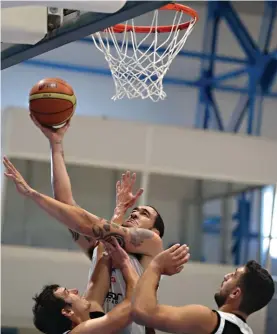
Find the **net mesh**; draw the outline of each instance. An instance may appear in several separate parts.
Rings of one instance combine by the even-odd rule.
[[[111,71],[115,86],[115,95],[111,98],[114,100],[121,99],[125,97],[131,99],[135,98],[150,99],[157,101],[165,99],[166,95],[163,88],[163,79],[169,68],[172,61],[183,47],[188,37],[192,31],[197,19],[190,19],[188,28],[183,30],[173,28],[179,26],[184,20],[185,13],[181,11],[175,12],[171,30],[166,33],[160,33],[158,28],[143,34],[135,32],[135,19],[127,21],[125,24],[133,27],[132,31],[127,31],[127,28],[121,33],[114,32],[113,28],[109,28],[104,31],[98,32],[91,36],[96,47],[103,53]],[[153,17],[151,27],[159,27],[159,16],[161,11],[157,10],[153,12]]]

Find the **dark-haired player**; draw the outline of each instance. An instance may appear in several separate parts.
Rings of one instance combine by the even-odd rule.
[[[140,324],[158,329],[162,331],[173,333],[222,334],[252,334],[253,332],[246,322],[248,316],[266,306],[270,301],[274,294],[274,283],[270,274],[255,261],[249,261],[245,266],[238,268],[235,272],[225,275],[224,279],[218,292],[215,293],[215,300],[218,306],[219,310],[212,310],[205,306],[201,305],[188,305],[180,307],[176,307],[158,304],[156,294],[158,283],[162,274],[175,274],[173,273],[168,273],[165,264],[174,258],[178,257],[178,253],[182,251],[180,245],[176,245],[156,256],[149,265],[140,279],[136,287],[132,311],[134,321]]]
[[[68,289],[55,284],[45,286],[39,295],[34,296],[35,304],[33,308],[34,319],[34,323],[37,329],[46,334],[76,334],[88,334],[99,333],[104,334],[113,333],[117,333],[124,329],[131,321],[131,299],[136,284],[139,277],[132,265],[128,255],[118,244],[115,239],[112,244],[107,244],[106,246],[109,256],[102,256],[102,251],[93,274],[90,280],[84,296],[80,296],[77,289]],[[110,312],[105,314],[103,308],[103,304],[106,297],[110,282],[111,260],[113,267],[121,270],[126,283],[126,295],[123,301]]]

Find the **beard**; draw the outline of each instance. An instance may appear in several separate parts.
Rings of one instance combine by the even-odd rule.
[[[227,298],[228,297],[219,292],[217,292],[216,294],[215,292],[214,298],[216,303],[219,309],[220,308],[225,304]]]

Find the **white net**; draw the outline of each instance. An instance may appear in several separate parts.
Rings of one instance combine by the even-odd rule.
[[[115,86],[115,95],[111,98],[115,100],[126,97],[130,99],[135,98],[140,98],[144,99],[149,98],[155,101],[163,100],[166,96],[163,87],[163,79],[169,68],[170,64],[183,47],[188,37],[192,31],[197,19],[191,19],[188,28],[183,30],[172,28],[183,23],[185,14],[181,11],[175,12],[171,30],[166,33],[161,33],[157,28],[154,32],[150,32],[142,34],[132,31],[127,31],[127,29],[121,33],[114,32],[112,27],[95,34],[91,36],[95,45],[105,56],[105,58],[109,65]],[[153,17],[151,27],[159,27],[159,15],[162,11],[157,10],[153,12]],[[135,19],[126,22],[126,25],[132,26],[135,31]]]

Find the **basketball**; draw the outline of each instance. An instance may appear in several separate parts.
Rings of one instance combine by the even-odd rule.
[[[46,126],[55,127],[57,128],[63,126],[73,115],[75,110],[76,104],[76,97],[72,88],[67,82],[61,79],[57,78],[47,78],[38,82],[31,90],[29,96],[29,109],[31,113],[41,125]]]

